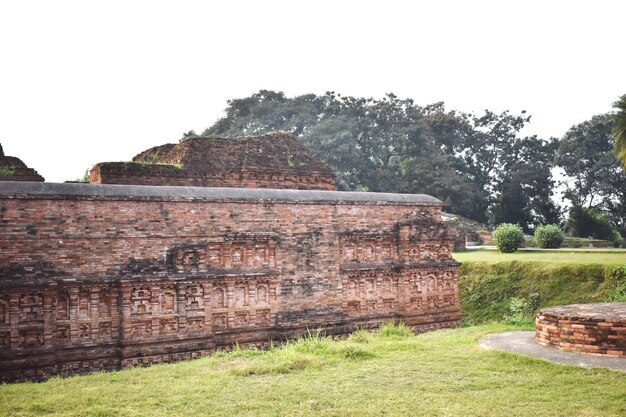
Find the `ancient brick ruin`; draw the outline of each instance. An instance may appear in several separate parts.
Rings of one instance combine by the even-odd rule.
[[[536,317],[536,341],[540,344],[583,353],[620,357],[626,358],[626,303],[614,303],[577,304],[547,308],[541,310]]]
[[[317,191],[4,182],[0,186],[0,378],[5,381],[33,379],[191,358],[238,345],[263,346],[317,328],[333,335],[393,320],[402,320],[418,331],[459,325],[459,303],[457,287],[457,263],[451,258],[454,236],[440,221],[441,202],[429,196]]]
[[[265,346],[316,328],[333,335],[400,319],[417,331],[460,325],[456,262],[450,257],[456,235],[441,222],[441,202],[430,196],[336,192],[333,172],[289,134],[275,133],[259,137],[228,139],[196,137],[152,148],[136,156],[131,163],[100,163],[91,172],[91,182],[99,185],[22,182],[0,182],[0,381],[13,381],[186,359],[234,346]]]
[[[36,182],[44,181],[44,178],[40,175],[34,169],[30,168],[23,162],[19,158],[10,156],[5,156],[1,144],[0,146],[0,181],[38,181]]]
[[[312,190],[310,189],[335,190],[335,176],[331,169],[313,153],[309,151],[289,133],[271,133],[263,136],[232,138],[189,137],[176,144],[166,144],[149,149],[135,156],[132,162],[108,162],[96,164],[90,174],[90,182],[98,184],[172,185],[185,186],[294,189]]]

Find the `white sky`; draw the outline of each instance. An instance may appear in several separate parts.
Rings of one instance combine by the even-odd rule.
[[[177,141],[190,128],[200,132],[221,117],[228,98],[245,97],[263,88],[283,91],[289,96],[333,90],[344,95],[379,97],[390,91],[424,105],[443,100],[448,109],[479,112],[487,108],[498,112],[527,110],[534,118],[526,133],[560,137],[572,125],[611,110],[611,103],[626,92],[626,1],[606,1],[418,1],[222,1],[220,5],[205,1],[0,1],[0,140],[6,155],[17,156],[50,181],[76,179],[97,162],[130,160],[135,154],[151,146]]]

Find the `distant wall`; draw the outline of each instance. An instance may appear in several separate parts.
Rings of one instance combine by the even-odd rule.
[[[95,184],[155,185],[164,186],[190,186],[213,187],[260,188],[315,190],[326,190],[331,191],[336,189],[334,177],[319,175],[296,175],[292,173],[270,172],[234,172],[230,173],[214,172],[193,172],[171,165],[165,165],[113,162],[99,163],[91,169],[90,176],[90,183]]]
[[[235,344],[260,346],[317,328],[332,333],[342,333],[392,320],[403,320],[417,331],[460,325],[456,262],[450,258],[454,237],[440,221],[441,203],[430,196],[312,191],[30,183],[1,183],[0,188],[0,376],[1,380],[39,379],[56,374],[69,374],[190,358],[228,348]]]

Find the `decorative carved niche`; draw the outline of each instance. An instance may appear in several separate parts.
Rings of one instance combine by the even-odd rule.
[[[384,243],[382,244],[381,245],[381,259],[384,263],[385,262],[393,260],[393,248],[391,244]]]
[[[0,298],[0,326],[4,325],[8,325],[10,323],[9,316],[9,303],[7,298],[6,297],[4,298]]]
[[[204,291],[201,285],[188,285],[186,289],[186,310],[191,311],[200,310],[204,308],[204,298],[203,300]]]
[[[250,324],[250,315],[249,311],[245,310],[246,311],[236,311],[235,314],[235,325],[241,326]]]
[[[377,296],[376,289],[376,276],[373,274],[367,274],[364,280],[364,285],[365,297],[368,298],[376,297]]]
[[[99,296],[99,316],[102,318],[107,318],[111,317],[112,307],[112,299],[111,290],[108,288],[101,288]]]
[[[239,284],[235,286],[235,306],[239,307],[243,307],[248,306],[249,302],[249,299],[248,288],[246,284]]]
[[[69,308],[70,304],[69,299],[69,294],[67,290],[61,290],[57,292],[56,299],[56,318],[59,320],[65,320],[69,319]]]
[[[79,327],[79,338],[82,339],[90,339],[91,337],[91,325],[88,323],[81,323]]]
[[[136,338],[140,338],[150,336],[152,335],[152,326],[151,322],[134,322],[132,328],[132,333],[131,337]]]
[[[150,288],[146,287],[136,287],[138,288],[133,288],[131,298],[131,306],[132,314],[138,315],[149,314],[151,313],[151,292]]]
[[[245,258],[244,255],[245,251],[243,246],[237,245],[233,245],[231,248],[231,262],[232,266],[243,266],[245,262]]]
[[[223,328],[227,327],[227,322],[228,322],[226,313],[217,313],[219,314],[214,313],[213,316],[213,327],[218,328]]]
[[[69,324],[65,324],[61,325],[57,325],[57,326],[54,332],[54,339],[61,343],[69,341],[70,337],[70,331]]]
[[[374,247],[372,243],[368,242],[362,245],[361,256],[361,258],[365,261],[370,261],[374,260]]]
[[[216,267],[223,266],[224,264],[220,246],[216,245],[209,245],[206,250],[207,256],[207,261],[209,266]]]
[[[80,319],[86,319],[90,318],[91,314],[91,293],[88,289],[82,288],[79,292],[78,299],[78,314]]]
[[[25,329],[19,331],[19,346],[24,349],[31,349],[41,347],[43,346],[43,330],[35,329]]]
[[[213,308],[221,309],[226,307],[226,290],[225,286],[221,285],[215,285],[212,291],[212,295],[211,300]]]
[[[178,330],[178,323],[177,319],[173,318],[163,318],[165,319],[160,319],[159,324],[159,333],[162,334],[169,334],[176,333]]]
[[[361,305],[360,301],[349,301],[347,304],[347,310],[346,308],[347,313],[360,313],[361,311]]]
[[[382,277],[382,290],[383,294],[388,295],[393,295],[393,296],[397,295],[399,285],[397,277],[390,273],[385,273]]]
[[[21,295],[19,301],[19,308],[20,312],[19,319],[21,323],[37,322],[41,322],[43,320],[42,316],[43,298],[41,292],[29,292]]]
[[[200,259],[200,253],[195,249],[188,249],[186,250],[181,250],[177,252],[176,265],[179,271],[188,272],[198,272],[199,263]]]
[[[256,264],[261,265],[267,264],[269,260],[268,251],[269,253],[269,248],[265,246],[261,246],[257,245],[254,249],[254,260]]]
[[[437,282],[437,278],[434,274],[430,273],[425,277],[426,287],[426,292],[427,308],[434,308],[438,307],[439,294]]]
[[[187,329],[190,331],[200,331],[204,329],[204,318],[202,317],[194,317],[192,318],[188,318],[187,321]]]
[[[342,259],[345,262],[352,262],[357,260],[356,251],[356,245],[352,244],[347,244],[343,247],[342,256],[343,254]]]
[[[348,281],[345,286],[346,292],[347,297],[356,298],[360,297],[360,291],[359,284],[360,278],[356,275],[349,275],[348,277]]]
[[[269,304],[269,288],[268,284],[260,283],[258,283],[256,289],[256,304],[259,305]]]
[[[257,322],[262,324],[266,324],[271,322],[271,313],[270,309],[257,309],[256,312],[256,318]]]
[[[8,331],[0,331],[0,350],[6,350],[10,348],[10,332]]]
[[[111,336],[112,329],[111,328],[111,323],[105,322],[103,322],[99,324],[99,337],[102,338],[110,338]]]
[[[176,297],[176,290],[175,286],[171,285],[166,285],[161,287],[159,296],[160,300],[160,306],[161,312],[166,314],[171,313],[175,313],[177,308]]]

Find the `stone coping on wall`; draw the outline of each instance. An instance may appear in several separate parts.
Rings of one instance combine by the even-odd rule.
[[[612,303],[575,304],[568,305],[545,308],[541,309],[541,314],[551,315],[559,319],[598,321],[626,321],[626,302],[614,302]]]
[[[407,194],[360,192],[307,190],[273,189],[192,187],[180,186],[160,186],[60,183],[25,182],[8,181],[0,183],[0,199],[13,198],[44,198],[48,199],[53,198],[84,200],[100,199],[115,200],[179,201],[236,202],[300,203],[370,204],[379,205],[411,205],[442,206],[443,202],[436,198],[425,194]]]

